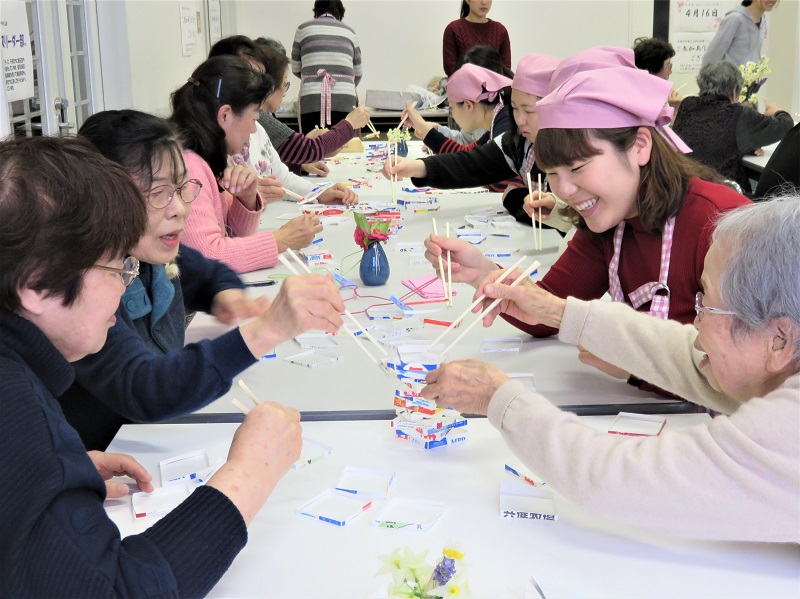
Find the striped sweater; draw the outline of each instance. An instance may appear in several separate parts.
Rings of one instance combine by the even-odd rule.
[[[291,168],[302,165],[319,161],[331,155],[353,138],[354,130],[347,120],[342,120],[331,127],[329,131],[314,138],[310,139],[294,131],[270,113],[262,112],[258,122],[267,133],[282,162]]]
[[[330,109],[337,112],[350,112],[358,102],[356,88],[362,76],[361,51],[354,29],[331,17],[324,15],[318,18],[303,23],[297,28],[291,52],[292,72],[301,79],[301,88],[299,97],[300,113],[319,112],[321,108],[322,77],[317,74],[319,70],[325,70],[337,81],[331,87],[332,104]]]

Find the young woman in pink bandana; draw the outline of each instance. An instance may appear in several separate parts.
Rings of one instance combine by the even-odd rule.
[[[633,68],[616,66],[575,73],[537,104],[538,128],[535,157],[555,195],[568,204],[567,213],[579,229],[564,253],[537,285],[556,296],[596,300],[607,292],[616,300],[657,317],[687,323],[693,322],[695,296],[702,288],[700,277],[714,224],[719,214],[749,202],[745,197],[718,183],[718,176],[675,150],[686,146],[666,127],[673,110],[664,104],[671,90],[670,83]],[[498,267],[475,248],[434,236],[426,241],[427,257],[438,265],[438,256],[451,250],[453,279],[479,286],[484,278]],[[536,337],[556,334],[557,330],[547,326],[522,324],[508,314],[503,317]],[[609,367],[587,353],[582,358],[616,377],[627,378],[629,373]],[[641,386],[637,378],[628,382]]]

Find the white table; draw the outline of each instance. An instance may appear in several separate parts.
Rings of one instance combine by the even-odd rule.
[[[534,339],[499,318],[489,330],[477,325],[448,355],[449,360],[476,358],[500,364],[507,372],[534,372],[538,389],[557,405],[582,413],[617,413],[620,409],[643,412],[688,411],[692,407],[684,402],[642,392],[579,362],[576,348],[561,344],[555,339]],[[297,343],[290,341],[278,346],[276,359],[262,360],[242,373],[241,378],[260,397],[296,407],[308,417],[324,418],[393,417],[392,397],[396,384],[368,359],[349,337],[342,335],[338,339],[343,355],[342,361],[312,370],[286,362],[284,358],[302,351]],[[454,236],[456,227],[464,224],[464,215],[486,207],[502,208],[500,195],[479,190],[466,190],[433,195],[440,200],[439,212],[405,213],[404,229],[385,245],[392,275],[386,285],[378,287],[359,287],[359,293],[385,297],[400,296],[409,291],[400,280],[431,273],[431,265],[411,265],[408,255],[395,252],[399,242],[421,241],[431,233],[431,216],[436,218],[439,234],[444,234],[448,221]],[[516,223],[507,230],[511,237],[490,237],[478,247],[485,250],[507,247],[521,251],[512,258],[496,260],[508,266],[520,256],[526,256],[525,266],[535,259],[541,262],[540,278],[556,259],[561,237],[553,230],[543,230],[543,250],[534,250],[532,228]],[[359,155],[339,155],[332,160],[331,180],[345,181],[366,176],[371,188],[357,189],[362,202],[391,200],[391,184],[378,173],[366,173],[366,160]],[[352,236],[355,225],[351,219],[344,223],[325,227],[320,245],[331,251],[337,260],[355,253],[344,261],[346,271],[357,263],[359,251]],[[232,398],[244,399],[242,391],[235,384],[231,392],[182,421],[237,421],[242,417],[230,402]],[[196,315],[187,332],[187,342],[219,336],[227,328],[208,315]],[[462,283],[454,287],[457,293],[453,306],[427,315],[433,318],[452,321],[471,303],[474,289]],[[521,351],[513,353],[480,353],[483,338],[512,335],[523,340]],[[279,202],[267,205],[262,221],[262,228],[276,228],[283,223],[277,217],[300,212],[296,203]],[[360,311],[380,300],[354,299],[345,303],[362,324],[383,324],[401,321],[369,321]],[[247,281],[261,280],[275,273],[289,274],[280,262],[275,268],[243,275]],[[437,326],[430,326],[415,335],[433,340],[445,329]],[[250,293],[275,295],[278,286],[251,288]],[[399,188],[414,186],[407,180],[398,183],[399,198],[414,198],[414,194],[402,193]],[[410,155],[421,155],[421,142],[410,142]],[[343,274],[360,285],[358,268]],[[404,325],[420,325],[424,315],[402,321]],[[449,344],[460,332],[460,328],[451,332],[442,342]],[[364,340],[374,357],[382,357],[373,345]],[[476,316],[469,316],[461,326],[466,327]]]
[[[397,439],[386,421],[304,422],[304,436],[334,447],[331,457],[286,475],[250,527],[248,544],[209,596],[214,597],[347,598],[380,596],[388,580],[374,577],[381,565],[377,558],[405,545],[416,551],[428,549],[431,561],[445,544],[456,543],[466,555],[473,598],[523,597],[525,583],[533,574],[549,599],[564,597],[657,597],[796,598],[800,592],[800,555],[797,546],[747,543],[695,542],[645,533],[594,518],[557,495],[558,521],[508,520],[499,516],[498,493],[500,481],[513,479],[504,472],[504,463],[517,463],[497,432],[485,419],[470,419],[467,443],[426,452]],[[426,533],[372,527],[370,523],[379,502],[342,528],[297,515],[295,509],[324,490],[335,485],[345,465],[395,470],[396,478],[389,496],[446,502],[449,511]],[[108,450],[132,454],[158,478],[157,461],[192,450],[206,449],[212,459],[225,458],[235,424],[173,425],[125,425]],[[143,531],[153,522],[133,520],[129,498],[106,502],[107,511],[124,536]],[[708,415],[669,415],[665,433],[707,421]],[[601,430],[607,430],[612,417],[588,417],[583,420]],[[719,501],[736,501],[722,496]]]
[[[776,147],[781,142],[779,141],[772,144],[762,147],[763,153],[761,156],[757,156],[748,154],[742,157],[742,161],[745,167],[746,168],[759,174],[763,172]]]

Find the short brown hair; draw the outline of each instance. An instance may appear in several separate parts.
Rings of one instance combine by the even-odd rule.
[[[712,170],[678,152],[652,127],[645,127],[650,131],[653,142],[650,161],[642,167],[637,199],[639,218],[646,229],[653,234],[660,234],[669,218],[679,212],[687,195],[690,178],[698,177],[712,182],[723,183],[722,177]],[[593,145],[592,140],[608,141],[618,152],[625,152],[633,146],[639,127],[607,129],[543,129],[538,132],[535,145],[536,161],[542,170],[567,165],[596,156],[601,152]],[[584,219],[569,206],[563,212],[578,228],[587,229]]]
[[[100,155],[88,142],[73,138],[39,137],[0,142],[0,255],[2,259],[0,270],[0,308],[16,312],[20,307],[19,291],[28,288],[61,297],[65,306],[71,305],[79,297],[84,273],[99,261],[124,257],[143,235],[147,222],[146,205],[141,192],[123,168]]]

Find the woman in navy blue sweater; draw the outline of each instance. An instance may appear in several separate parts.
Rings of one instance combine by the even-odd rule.
[[[130,252],[142,263],[140,276],[125,292],[116,315],[117,323],[111,328],[104,349],[75,363],[76,382],[60,400],[68,421],[77,429],[88,449],[106,449],[121,425],[129,421],[150,422],[172,418],[199,409],[229,391],[233,378],[279,344],[312,327],[332,330],[340,325],[341,298],[330,276],[308,275],[286,279],[272,304],[263,299],[249,299],[245,294],[238,276],[229,268],[180,243],[183,226],[201,186],[199,181],[188,179],[176,133],[166,120],[134,110],[104,111],[88,118],[78,134],[93,143],[105,156],[122,165],[133,177],[147,200],[148,228]],[[255,316],[253,320],[215,339],[184,346],[185,311],[204,311],[229,324]]]
[[[128,486],[106,480],[120,473],[133,477],[143,491],[152,491],[149,474],[131,456],[86,451],[75,430],[67,424],[55,398],[71,384],[74,374],[71,363],[102,347],[125,288],[137,276],[138,264],[134,258],[123,259],[145,231],[147,217],[140,192],[123,169],[99,155],[86,143],[77,139],[39,137],[0,142],[0,255],[4,260],[0,275],[0,419],[7,425],[0,439],[1,464],[0,511],[3,517],[0,539],[0,597],[198,597],[210,591],[248,540],[246,529],[281,477],[299,456],[302,440],[298,412],[266,403],[251,411],[237,432],[226,463],[178,507],[146,531],[123,539],[103,508],[104,498],[125,496]]]

